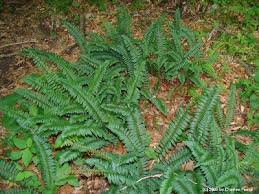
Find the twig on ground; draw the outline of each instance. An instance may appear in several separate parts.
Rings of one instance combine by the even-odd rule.
[[[159,178],[165,174],[160,173],[162,174],[157,174],[144,177],[143,177],[136,181],[136,183],[137,183],[143,180],[151,178]],[[197,185],[198,183],[192,180],[187,177],[185,177],[186,179],[192,183]],[[204,184],[201,185],[205,188],[208,188],[209,190],[210,187]],[[120,190],[120,191],[124,190],[129,186],[126,186],[121,189]],[[177,173],[173,173],[177,176],[179,175]]]
[[[245,62],[241,60],[238,61],[240,65],[244,67],[248,75],[252,75],[253,73],[254,71],[255,73],[255,68],[253,68],[253,65]]]
[[[0,60],[2,58],[6,58],[14,56],[18,54],[18,52],[14,52],[14,53],[5,54],[1,54],[0,56]]]
[[[156,175],[152,175],[144,177],[143,177],[136,181],[136,183],[137,183],[143,180],[151,178],[160,178],[160,177],[164,175],[162,174],[154,174]],[[121,191],[126,189],[128,187],[126,186],[121,189],[119,190]]]
[[[78,44],[76,43],[73,44],[64,49],[63,52],[67,54],[71,53],[77,46],[78,48]]]
[[[19,42],[11,43],[0,46],[0,49],[2,49],[6,47],[10,47],[11,46],[24,44],[31,43],[37,43],[37,41],[35,40],[31,40],[27,41]]]
[[[218,33],[223,31],[221,26],[216,26],[218,27],[213,28],[211,32],[208,34],[207,39],[207,43],[209,41],[218,34]]]

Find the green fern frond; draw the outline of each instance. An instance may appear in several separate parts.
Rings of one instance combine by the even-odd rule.
[[[221,143],[222,145],[222,134],[221,130],[217,124],[214,118],[212,118],[210,126],[210,130],[209,139],[210,142],[209,147],[210,151],[216,156],[221,152],[218,150],[222,148]],[[219,158],[222,158],[222,154],[221,157]]]
[[[91,158],[86,160],[86,164],[90,166],[95,166],[96,169],[104,174],[107,178],[109,182],[118,185],[124,185],[122,184],[130,185],[134,184],[135,181],[137,177],[137,170],[134,164],[128,165],[130,164],[124,165],[117,162],[120,161],[113,157],[111,158],[108,156],[109,159],[107,160],[95,158]]]
[[[56,169],[56,165],[54,160],[52,157],[52,151],[49,144],[48,145],[47,141],[40,137],[36,135],[33,135],[33,140],[35,144],[36,148],[39,158],[39,164],[42,174],[43,179],[44,181],[44,185],[46,189],[51,191],[54,192],[55,188],[55,181]]]
[[[217,175],[215,171],[217,171],[212,167],[214,166],[201,166],[201,170],[204,175],[205,175],[206,181],[207,182],[209,187],[215,187],[217,182]]]
[[[228,162],[226,167],[227,169],[231,169],[233,168],[237,170],[239,169],[239,163],[238,154],[235,148],[235,144],[234,140],[230,137],[229,136],[225,136],[225,148],[227,156],[227,160]]]
[[[23,77],[23,81],[31,86],[34,90],[39,91],[43,94],[48,95],[45,97],[49,97],[46,99],[57,105],[67,105],[71,102],[70,101],[66,92],[59,83],[52,83],[52,85],[48,84],[47,78],[46,75],[41,76],[35,75],[31,75],[24,78]],[[57,76],[57,74],[52,73],[52,75],[50,76]],[[37,101],[37,103],[41,104],[41,102],[39,102],[36,99],[35,103]],[[29,96],[26,98],[28,99],[33,98]],[[43,106],[45,105],[40,105]],[[52,78],[53,81],[53,77]]]
[[[24,49],[22,52],[22,54],[28,57],[32,58],[33,61],[36,66],[41,70],[47,73],[50,72],[50,67],[49,69],[48,64],[45,63],[40,56],[37,56],[37,53],[33,52],[36,50],[32,49]]]
[[[217,102],[218,96],[218,90],[215,86],[214,88],[207,90],[203,96],[200,99],[197,105],[197,110],[191,123],[190,127],[192,135],[191,137],[197,141],[202,143],[206,143],[206,139],[207,139],[209,125],[211,121],[212,117],[211,116],[215,106]]]
[[[175,178],[174,176],[173,180],[174,179],[171,183],[171,189],[166,190],[168,191],[163,192],[163,190],[159,192],[162,194],[171,193],[172,189],[174,191],[176,191],[176,193],[183,193],[202,194],[203,192],[203,188],[202,184],[204,180],[203,181],[203,177],[199,174],[194,172],[192,173],[183,173],[175,175],[174,173]],[[172,174],[171,176],[173,176]]]
[[[214,162],[213,158],[212,157],[208,151],[206,150],[196,142],[188,141],[183,142],[186,144],[191,151],[193,156],[194,156],[197,161],[197,162],[196,166],[205,165],[212,164],[210,163]]]
[[[156,52],[160,55],[167,50],[166,49],[167,45],[167,41],[164,33],[162,27],[164,20],[164,16],[162,16],[150,25],[149,29],[147,30],[144,36],[144,47],[145,55],[148,56],[148,55],[153,53]]]
[[[101,83],[104,78],[104,77],[106,74],[107,68],[109,64],[109,61],[108,63],[101,65],[103,66],[98,66],[94,73],[94,74],[91,78],[90,82],[88,84],[88,92],[92,94],[93,94],[97,93]]]
[[[235,170],[229,170],[223,174],[219,178],[216,183],[218,187],[240,187],[238,186],[242,185],[242,178],[240,174]]]
[[[239,163],[239,168],[242,173],[247,174],[251,176],[253,176],[258,177],[259,167],[258,168],[259,155],[258,151],[255,149],[258,147],[258,143],[252,143],[244,149],[245,153],[244,151],[245,154],[241,161]]]
[[[182,58],[184,55],[184,51],[182,47],[181,41],[181,37],[179,33],[178,34],[179,30],[176,30],[180,28],[178,27],[176,27],[173,23],[169,23],[169,28],[172,38],[173,36],[172,40],[173,50],[178,53],[178,55]]]
[[[164,176],[165,178],[162,183],[160,187],[160,193],[172,193],[173,189],[173,184],[175,180],[175,177],[179,171],[182,165],[186,162],[191,158],[191,154],[190,150],[185,147],[181,149],[171,156],[171,158],[164,164],[158,164],[158,167],[162,169],[160,170],[164,171],[165,167],[167,169]],[[155,168],[157,168],[156,166]]]
[[[252,139],[254,143],[255,141],[257,144],[259,140],[257,139],[259,138],[255,138],[259,136],[259,131],[257,130],[253,131],[248,129],[241,129],[237,130],[237,131],[233,133],[233,137],[234,136],[238,135],[248,137]]]
[[[191,157],[192,156],[190,150],[188,148],[184,147],[185,148],[180,148],[182,149],[175,151],[177,152],[173,154],[166,162],[166,164],[174,167],[178,168],[183,164],[188,161]]]
[[[126,147],[128,152],[133,153],[140,148],[137,147],[139,146],[135,144],[135,140],[133,139],[132,138],[130,133],[126,130],[125,129],[124,127],[119,124],[118,124],[111,123],[107,126],[110,131],[116,135],[117,135],[120,140],[124,143]]]
[[[127,35],[125,36],[131,37],[132,34],[131,29],[131,17],[126,8],[124,7],[119,7],[117,11],[117,18],[116,29],[118,33],[118,34],[123,35]]]
[[[218,101],[215,108],[215,120],[218,126],[223,129],[224,127],[224,117],[223,110],[219,101],[218,99]]]
[[[88,52],[87,47],[87,42],[86,42],[84,37],[83,36],[75,26],[68,22],[64,22],[64,26],[68,29],[69,33],[73,36],[75,40],[80,47],[81,52],[83,53],[81,54],[86,54]]]
[[[59,163],[62,164],[63,164],[70,161],[74,160],[80,156],[80,152],[79,151],[69,150],[65,150],[64,152],[63,150],[59,156]]]
[[[195,39],[194,34],[191,30],[184,26],[183,25],[181,19],[181,14],[179,9],[177,9],[175,13],[174,21],[169,25],[173,26],[170,28],[175,30],[175,33],[173,34],[177,34],[181,39],[183,37],[184,38],[188,41],[189,45],[192,45],[194,43]]]
[[[135,141],[135,145],[137,145],[138,149],[136,150],[135,151],[141,154],[143,154],[145,150],[149,143],[149,137],[145,129],[144,122],[140,112],[138,109],[136,109],[132,111],[129,111],[127,117],[128,131],[130,138],[132,138],[133,141]]]
[[[15,119],[17,121],[22,121],[20,122],[24,121],[24,122],[30,117],[28,113],[24,111],[17,109],[9,107],[4,105],[5,106],[0,107],[0,110],[10,117],[11,118]]]
[[[188,28],[183,26],[182,25],[180,34],[185,38],[186,38],[187,41],[189,45],[191,45],[195,43],[195,34]]]
[[[160,194],[170,194],[174,191],[177,193],[183,193],[202,194],[203,192],[203,187],[204,179],[201,173],[194,172],[192,173],[176,172],[171,170],[166,172],[165,179],[162,183],[161,187],[160,188]]]
[[[90,94],[82,90],[82,87],[78,86],[75,85],[65,80],[62,80],[63,85],[66,89],[73,97],[76,101],[84,107],[86,111],[88,111],[96,120],[100,122],[104,122],[107,121],[107,118],[104,113],[100,110],[100,106],[98,100],[95,98]]]
[[[127,87],[127,91],[126,102],[131,103],[137,103],[140,98],[140,93],[139,82],[138,78],[133,77],[129,79],[128,80],[126,86]]]
[[[61,138],[65,139],[68,137],[76,135],[77,136],[94,136],[106,139],[106,140],[111,139],[111,136],[107,134],[108,133],[104,131],[101,126],[95,123],[91,122],[89,122],[82,124],[78,124],[68,125],[63,129],[61,134]]]
[[[127,121],[126,125],[122,126],[120,122],[118,122],[110,123],[108,127],[109,128],[115,133],[118,135],[121,140],[123,140],[126,145],[128,149],[138,153],[138,154],[143,155],[147,146],[148,146],[150,140],[148,135],[145,129],[145,127],[143,119],[139,109],[134,107],[131,108],[131,109],[126,106],[115,105],[109,104],[111,105],[106,105],[102,107],[107,110],[118,114],[118,113],[122,115],[121,118]]]
[[[147,91],[142,91],[141,94],[148,100],[153,104],[154,104],[159,111],[165,115],[169,114],[168,113],[167,107],[166,106],[164,102],[160,99],[155,96],[152,96],[152,95],[149,91],[145,90]]]
[[[179,29],[181,24],[181,14],[180,9],[177,9],[175,12],[174,23],[177,29]]]
[[[15,123],[16,126],[16,124],[20,127],[18,128],[22,128],[24,133],[29,133],[31,129],[31,128],[35,128],[35,123],[31,117],[28,113],[22,110],[17,109],[4,106],[2,107],[0,107],[2,112],[4,112],[5,116],[8,116],[8,119],[12,119]]]
[[[41,93],[34,92],[30,90],[26,89],[25,89],[20,88],[16,89],[15,93],[16,93],[21,96],[32,102],[38,106],[44,109],[49,109],[55,105],[50,102],[49,103],[49,99],[48,96],[40,94]]]
[[[27,191],[31,190],[29,189],[24,189],[26,188],[30,188],[31,184],[30,186],[31,177],[27,178],[24,180],[18,181],[16,177],[18,176],[20,172],[22,172],[18,167],[19,165],[11,161],[9,162],[8,160],[8,162],[4,160],[0,159],[0,180],[5,180],[9,182],[11,187],[14,186],[16,187],[21,186],[24,188],[22,189],[18,189],[17,187],[17,191],[20,190],[22,191],[23,189]],[[12,191],[16,191],[14,187],[13,189],[10,189],[2,191],[0,189],[0,193],[2,192],[6,193],[5,192],[9,193]]]
[[[13,162],[7,162],[3,160],[0,160],[0,177],[5,180],[15,181],[16,177],[19,172],[19,169],[18,169],[16,164]]]
[[[227,126],[228,128],[231,122],[232,122],[235,108],[235,85],[232,84],[230,89],[230,93],[229,94],[226,108],[227,108],[226,114],[225,116],[225,120],[224,127],[226,130]]]
[[[165,178],[162,183],[160,189],[160,194],[171,194],[173,190],[173,186],[172,184],[175,178],[175,169],[168,169],[165,174]]]
[[[185,111],[181,108],[180,107],[173,122],[170,123],[169,126],[166,131],[159,143],[158,147],[156,150],[156,152],[160,154],[160,156],[164,156],[171,146],[175,144],[179,137],[181,135],[188,125],[189,120],[190,118],[188,109],[185,110]]]
[[[201,44],[199,43],[195,43],[197,44],[194,44],[184,56],[184,59],[189,59],[193,57],[195,58],[196,57],[199,55],[200,47],[201,49]]]
[[[68,137],[64,140],[60,137],[62,136],[58,136],[58,137],[55,142],[55,147],[60,148],[58,147],[64,148],[62,147],[67,147],[72,146],[77,142],[83,139],[81,138],[83,137],[75,136]]]
[[[196,167],[198,167],[199,166],[202,172],[205,176],[208,183],[210,187],[216,186],[217,176],[217,169],[212,165],[216,163],[212,156],[202,147],[195,142],[187,141],[185,141],[185,143],[191,151],[195,158],[197,162]]]
[[[134,43],[131,39],[126,36],[121,36],[123,45],[123,47],[121,47],[119,52],[122,56],[122,58],[130,76],[133,76],[136,69],[137,69],[137,64],[138,66],[141,61],[142,57],[142,53],[140,49]]]

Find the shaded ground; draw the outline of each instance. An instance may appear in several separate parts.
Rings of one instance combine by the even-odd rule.
[[[51,33],[51,10],[38,0],[32,1],[20,1],[12,4],[6,3],[3,11],[0,15],[0,97],[8,95],[13,89],[22,85],[20,78],[36,70],[30,60],[16,54],[22,49],[29,47],[34,47],[57,53],[63,56],[68,60],[76,60],[79,52],[77,48],[69,52],[65,51],[74,43],[72,38],[68,35],[66,30],[59,25],[59,21],[55,31],[57,39]],[[170,114],[166,117],[162,115],[150,104],[145,102],[141,105],[147,128],[152,138],[152,142],[151,147],[155,147],[171,119],[174,117],[176,111],[181,104],[185,104],[192,99],[188,92],[188,85],[180,86],[178,82],[174,82],[168,83],[161,83],[161,87],[158,96],[164,99]],[[137,11],[133,11],[133,29],[134,33],[137,37],[141,37],[145,28],[153,19],[158,17],[163,12],[172,13],[174,5],[169,4],[162,7],[157,7],[153,5],[148,6],[148,9],[144,9]],[[83,30],[87,31],[102,32],[101,25],[104,21],[115,21],[115,16],[116,10],[115,6],[110,5],[107,12],[100,12],[94,7],[86,5],[85,9],[86,23]],[[247,76],[244,68],[238,64],[231,58],[224,58],[224,62],[228,64],[229,69],[222,73],[223,63],[219,62],[213,65],[215,69],[221,76],[221,81],[213,81],[208,78],[204,77],[210,84],[222,84],[228,89],[231,82],[235,82],[238,78]],[[79,175],[80,187],[76,188],[72,188],[67,185],[61,187],[59,193],[98,193],[108,187],[107,184],[103,178],[92,176]],[[236,109],[237,116],[232,124],[232,130],[237,130],[247,125],[245,116],[249,109],[238,102]],[[198,16],[193,17],[185,16],[185,22],[194,29],[206,28],[206,25],[210,24],[209,19],[205,21],[201,22]],[[213,41],[213,38],[209,40],[204,37],[204,43],[208,48]],[[156,78],[150,76],[151,84],[154,85]],[[226,103],[226,93],[221,98],[222,102]],[[72,13],[79,13],[77,9],[73,8]],[[121,150],[122,148],[119,146],[111,149]],[[0,137],[4,135],[3,128],[0,132]],[[66,18],[71,20],[72,16]],[[56,17],[58,22],[60,17]]]

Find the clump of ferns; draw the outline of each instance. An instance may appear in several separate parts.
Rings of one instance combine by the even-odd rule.
[[[26,134],[31,136],[38,151],[37,153],[40,159],[39,166],[42,172],[46,191],[53,193],[56,189],[55,183],[56,165],[58,161],[61,164],[78,158],[88,152],[98,150],[108,144],[113,144],[117,142],[118,138],[116,133],[109,128],[118,124],[125,128],[127,120],[122,117],[118,117],[117,114],[130,114],[129,120],[132,120],[131,130],[133,127],[135,131],[127,135],[134,135],[138,134],[140,129],[135,129],[135,119],[142,125],[142,120],[139,120],[138,100],[140,99],[142,87],[146,81],[147,75],[145,65],[141,60],[141,56],[133,47],[126,36],[123,39],[125,44],[131,48],[124,47],[124,57],[117,58],[111,55],[107,55],[97,54],[96,47],[87,47],[89,45],[75,27],[68,23],[66,23],[67,28],[75,38],[81,49],[81,56],[79,61],[73,63],[66,61],[61,57],[57,55],[35,49],[28,49],[23,52],[25,55],[31,57],[36,65],[43,72],[40,74],[35,74],[27,76],[22,80],[30,86],[27,88],[19,88],[11,95],[1,100],[1,112],[4,112],[4,125],[15,134]],[[60,149],[59,159],[57,162],[52,156],[52,147],[47,140],[51,136],[56,137],[55,144],[55,149]],[[121,105],[126,109],[119,113],[111,112],[108,105],[113,106]],[[165,113],[163,103],[158,99],[152,98],[152,102]],[[150,91],[144,90],[148,95]]]
[[[29,188],[30,186],[30,179],[25,180],[21,181],[17,181],[16,178],[20,171],[16,164],[13,162],[7,162],[1,159],[0,162],[0,180],[6,180],[9,185],[13,185],[11,186],[14,187],[6,191],[0,191],[1,194],[3,193],[8,194],[16,193],[27,194],[31,194],[33,193],[33,189]]]
[[[145,33],[143,39],[138,39],[134,38],[131,28],[131,18],[126,9],[121,8],[119,10],[116,27],[109,23],[106,23],[105,28],[106,35],[100,36],[96,34],[91,34],[91,39],[92,41],[89,46],[94,48],[93,55],[102,58],[112,58],[117,60],[124,66],[130,67],[140,60],[144,62],[148,72],[157,76],[163,79],[170,80],[177,78],[183,83],[188,80],[200,86],[202,85],[200,78],[200,73],[202,73],[205,67],[200,64],[202,60],[201,53],[201,41],[197,39],[194,33],[188,28],[183,25],[180,16],[180,10],[176,11],[174,20],[170,22],[165,22],[165,18],[164,15],[152,23]],[[206,71],[209,71],[212,75],[213,68],[207,66]],[[169,32],[165,31],[163,26],[167,26]]]
[[[179,193],[203,193],[205,189],[230,187],[241,188],[244,183],[241,175],[240,168],[243,164],[239,162],[234,140],[225,134],[223,138],[222,132],[228,128],[233,116],[234,104],[234,87],[232,87],[229,97],[227,112],[225,116],[220,108],[217,88],[212,88],[206,91],[200,99],[195,112],[191,114],[188,108],[185,110],[180,108],[176,115],[175,119],[171,122],[167,130],[160,141],[158,146],[154,149],[149,147],[150,139],[142,124],[136,124],[135,127],[139,127],[139,133],[128,136],[129,130],[133,120],[129,118],[128,129],[123,129],[119,124],[111,128],[117,130],[113,133],[117,133],[120,139],[125,145],[128,153],[121,155],[107,153],[101,154],[86,160],[87,169],[91,172],[93,166],[95,171],[104,175],[112,185],[107,193],[155,193],[159,191],[162,193],[172,193],[173,191]],[[191,160],[195,162],[194,171],[185,172],[181,170],[181,166]],[[184,141],[185,146],[178,150],[168,158],[169,151],[176,143]],[[122,113],[125,112],[119,107],[112,107],[110,111]],[[150,161],[153,161],[152,168],[150,168]],[[124,113],[126,117],[131,116]]]
[[[201,61],[201,52],[200,52],[202,44],[195,36],[194,32],[193,32],[188,28],[183,25],[180,16],[179,9],[175,13],[175,18],[172,22],[166,23],[164,17],[160,17],[157,21],[153,22],[145,34],[142,43],[142,47],[145,55],[148,60],[147,61],[150,71],[154,73],[160,77],[170,81],[174,78],[178,78],[181,83],[183,83],[189,79],[189,80],[198,85],[201,85],[200,74],[202,71],[201,65],[198,65],[198,61]],[[163,27],[165,25],[169,29],[166,33]]]
[[[23,80],[31,87],[17,89],[15,93],[2,101],[1,108],[5,118],[14,124],[9,127],[16,133],[26,133],[30,134],[37,148],[37,152],[40,159],[39,166],[43,175],[45,189],[52,194],[57,189],[54,183],[57,163],[62,164],[67,162],[82,161],[85,155],[90,153],[91,157],[85,161],[85,171],[89,173],[96,173],[105,175],[111,186],[108,192],[113,193],[170,193],[174,191],[178,193],[203,193],[202,188],[207,187],[239,187],[243,185],[240,169],[246,169],[247,162],[239,162],[234,142],[231,138],[220,133],[228,128],[233,116],[234,104],[234,87],[232,87],[229,97],[226,114],[220,109],[217,87],[206,90],[197,105],[196,112],[190,113],[189,109],[180,108],[158,145],[155,149],[149,147],[150,141],[139,106],[139,101],[141,97],[147,98],[164,114],[168,113],[162,101],[156,98],[149,89],[148,79],[148,71],[145,50],[141,44],[127,34],[126,27],[115,28],[114,33],[123,34],[113,40],[113,36],[110,37],[111,43],[101,36],[93,34],[90,41],[86,41],[76,28],[67,22],[66,27],[74,37],[81,50],[80,60],[76,62],[68,62],[61,57],[52,53],[31,49],[24,50],[24,54],[32,58],[43,74],[26,76]],[[118,143],[122,142],[127,150],[125,154],[106,153],[101,149],[105,146]],[[189,172],[180,171],[182,165],[191,160],[195,162],[194,170]],[[50,136],[56,137],[54,146],[58,152],[56,161],[52,156],[52,147],[47,141]],[[171,156],[169,151],[177,142],[184,142],[184,146]],[[51,65],[57,66],[56,70],[52,70]]]

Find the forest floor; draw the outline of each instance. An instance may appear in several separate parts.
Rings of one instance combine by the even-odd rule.
[[[51,9],[44,4],[40,0],[23,3],[19,1],[8,4],[0,14],[0,97],[3,97],[11,93],[14,89],[23,85],[21,78],[29,74],[38,71],[30,60],[18,54],[24,48],[32,47],[41,49],[59,54],[68,60],[74,61],[78,59],[79,49],[69,50],[70,46],[74,44],[74,40],[58,22],[54,35],[51,31],[52,13]],[[168,107],[169,113],[167,117],[158,112],[152,105],[145,102],[142,105],[146,126],[152,137],[152,146],[155,146],[161,137],[169,122],[174,116],[179,105],[187,103],[193,99],[189,92],[190,84],[181,85],[175,81],[173,82],[162,82],[158,95],[163,99]],[[227,91],[231,83],[235,82],[241,78],[246,78],[249,76],[246,69],[238,63],[236,59],[230,56],[220,56],[217,62],[213,66],[220,78],[219,80],[214,80],[205,76],[202,77],[206,82],[208,86],[216,84],[222,86],[222,91]],[[141,37],[145,28],[155,19],[163,13],[169,13],[168,19],[173,18],[174,6],[169,4],[158,6],[148,5],[141,9],[131,11],[133,18],[133,30],[136,37]],[[86,19],[84,32],[95,32],[102,33],[102,22],[109,21],[115,22],[116,6],[109,5],[106,12],[101,12],[94,6],[85,5],[84,12]],[[199,14],[195,15],[187,14],[183,16],[184,23],[195,31],[206,31],[207,35],[202,38],[204,43],[204,52],[206,52],[210,46],[217,37],[217,35],[210,37],[211,33],[213,29],[211,25],[213,18],[208,18],[204,19]],[[67,185],[61,187],[59,193],[97,193],[108,186],[104,179],[93,177],[80,177],[80,188],[73,188]],[[248,105],[242,104],[237,98],[236,115],[231,126],[232,131],[244,128],[248,125],[246,116],[249,109]],[[70,20],[74,16],[79,14],[83,11],[76,8],[72,8],[72,15],[65,17]],[[227,92],[224,92],[221,96],[221,100],[223,104],[226,102]],[[5,130],[0,125],[0,139],[4,138]],[[153,86],[157,77],[150,77],[151,83]],[[60,21],[63,16],[57,15],[55,18]],[[241,139],[241,141],[249,143],[249,139]],[[4,148],[1,148],[0,155],[4,152]],[[119,150],[119,148],[113,148]]]

